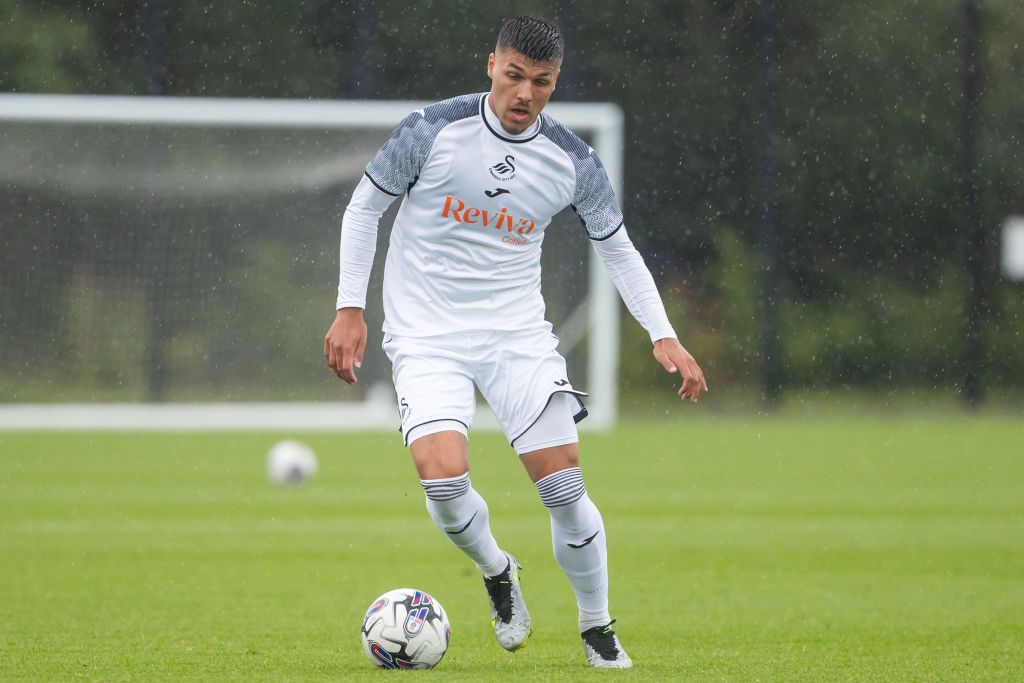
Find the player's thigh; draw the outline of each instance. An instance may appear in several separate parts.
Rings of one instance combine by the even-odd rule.
[[[514,448],[519,438],[537,421],[554,396],[566,395],[573,407],[573,415],[576,422],[586,416],[581,398],[587,394],[575,389],[570,382],[564,358],[557,352],[557,338],[547,332],[537,333],[504,333],[493,341],[490,352],[482,355],[483,359],[477,367],[475,378],[481,392],[494,412],[501,427]]]
[[[566,394],[556,394],[551,397],[548,404],[539,418],[516,440],[514,447],[531,480],[535,482],[551,474],[579,466],[578,435],[574,418],[576,398]]]

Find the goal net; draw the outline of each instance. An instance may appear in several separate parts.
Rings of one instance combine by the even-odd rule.
[[[338,239],[343,210],[368,161],[397,122],[424,102],[234,100],[198,98],[0,95],[0,368],[0,428],[340,429],[398,427],[389,363],[380,348],[382,263],[398,201],[382,221],[366,316],[370,336],[358,386],[348,387],[329,373],[322,356],[322,338],[333,317],[338,268]],[[558,215],[546,234],[543,251],[545,300],[575,385],[591,390],[589,427],[607,427],[615,421],[619,307],[616,293],[571,210]],[[551,104],[548,111],[575,130],[597,150],[617,190],[622,178],[622,114],[614,104]],[[496,426],[481,401],[477,426]]]

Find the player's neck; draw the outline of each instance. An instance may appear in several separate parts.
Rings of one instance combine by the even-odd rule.
[[[507,130],[502,123],[495,110],[490,94],[486,95],[486,106],[483,107],[485,116],[492,129],[511,139],[524,139],[529,138],[535,135],[540,125],[540,117],[525,130],[519,133],[514,133]]]

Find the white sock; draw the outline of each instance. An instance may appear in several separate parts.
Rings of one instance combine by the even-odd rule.
[[[579,610],[579,625],[581,632],[595,626],[606,626],[611,620],[608,609],[608,583],[606,542],[603,520],[597,508],[587,494],[580,469],[576,467],[557,472],[540,479],[536,484],[542,501],[550,512],[553,550],[556,560],[569,580],[575,593]]]
[[[468,472],[458,477],[420,481],[426,493],[426,506],[429,514],[435,523],[455,545],[470,557],[485,576],[495,576],[507,569],[508,559],[498,546],[490,530],[488,509],[484,500],[471,486]]]

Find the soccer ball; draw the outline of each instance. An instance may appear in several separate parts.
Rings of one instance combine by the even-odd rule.
[[[274,483],[280,485],[296,484],[303,482],[317,472],[317,460],[312,450],[305,444],[292,440],[285,440],[277,443],[268,451],[267,462],[267,476]]]
[[[432,668],[441,660],[447,649],[450,638],[450,625],[444,609],[437,600],[425,592],[415,589],[401,588],[383,594],[373,602],[367,611],[361,626],[361,639],[366,654],[376,666],[381,668],[424,669]]]

